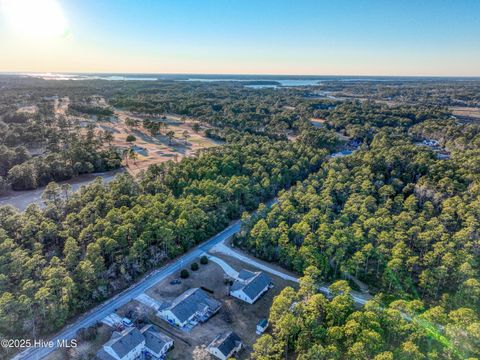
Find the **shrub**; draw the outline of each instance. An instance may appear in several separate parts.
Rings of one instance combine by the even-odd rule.
[[[203,266],[204,265],[208,264],[209,260],[208,260],[207,256],[203,256],[200,258],[200,262]]]
[[[126,139],[127,142],[134,142],[136,141],[136,137],[135,136],[130,134],[130,135],[127,136]]]
[[[188,270],[184,269],[182,269],[180,273],[180,277],[184,279],[189,277],[189,273]]]
[[[199,269],[199,265],[195,262],[191,264],[191,270],[193,271],[197,271]]]

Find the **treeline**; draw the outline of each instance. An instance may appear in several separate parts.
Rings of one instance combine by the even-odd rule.
[[[327,119],[327,125],[332,128],[343,133],[352,139],[361,141],[370,142],[380,129],[391,129],[390,131],[406,130],[419,123],[429,120],[435,121],[449,118],[450,114],[444,110],[427,106],[398,106],[392,107],[371,102],[345,101],[334,107],[330,107],[326,109],[316,109],[314,113],[316,117]]]
[[[473,309],[463,308],[448,311],[442,306],[428,308],[419,300],[408,301],[400,300],[392,302],[386,307],[381,306],[378,299],[369,302],[361,309],[355,309],[347,281],[338,281],[330,286],[331,298],[327,299],[316,291],[316,287],[319,282],[319,271],[312,266],[307,268],[298,292],[288,286],[274,299],[270,312],[271,334],[262,335],[254,344],[252,358],[256,360],[280,360],[291,358],[302,360],[364,360],[368,359],[379,360],[463,359],[468,358],[474,359],[480,355],[480,347],[478,343],[478,329],[480,325],[478,314]]]
[[[19,112],[11,109],[4,114],[0,123],[0,188],[0,193],[11,188],[15,190],[28,190],[47,185],[50,181],[63,181],[81,174],[116,169],[121,165],[121,156],[111,147],[103,145],[110,140],[106,133],[96,134],[93,126],[83,129],[63,117],[57,117],[53,110],[53,101],[41,100],[36,104],[36,111],[32,113]]]
[[[435,79],[421,78],[404,80],[398,79],[384,79],[377,81],[331,81],[322,83],[321,90],[334,92],[338,96],[345,96],[384,101],[390,103],[405,103],[444,107],[451,106],[467,106],[476,107],[480,106],[480,81],[477,79]]]
[[[303,96],[303,92],[297,90],[287,89],[270,90],[266,89],[256,90],[246,88],[241,84],[223,83],[167,82],[159,82],[147,85],[133,84],[121,91],[110,100],[112,105],[138,113],[161,116],[162,114],[171,113],[194,118],[218,128],[227,128],[254,133],[262,132],[274,136],[283,135],[297,128],[296,122],[309,116],[302,111],[296,111],[296,106],[307,100]]]
[[[478,158],[454,158],[448,161],[437,160],[432,152],[415,146],[381,132],[376,137],[368,151],[361,151],[349,157],[326,163],[319,172],[280,196],[279,204],[264,212],[260,212],[246,221],[241,235],[236,242],[262,258],[277,262],[300,273],[311,264],[321,270],[325,279],[336,279],[345,271],[358,277],[380,291],[386,291],[394,297],[418,296],[430,301],[438,301],[447,293],[451,305],[480,306],[480,298],[472,295],[479,290],[476,228],[472,221],[478,217],[474,208],[480,203],[476,193],[475,164]]]
[[[0,161],[0,177],[5,181],[15,190],[28,190],[47,185],[50,181],[64,181],[81,174],[111,170],[121,167],[121,156],[113,147],[103,148],[103,139],[101,135],[96,135],[93,128],[89,128],[85,134],[72,132],[59,133],[57,138],[50,137],[44,155],[32,158],[23,146],[12,149],[4,147],[0,147],[0,151],[5,155]]]
[[[32,204],[23,214],[10,207],[0,208],[0,319],[0,331],[3,336],[30,337],[62,327],[68,318],[85,310],[133,282],[139,275],[182,253],[221,230],[244,211],[254,209],[260,202],[268,200],[280,189],[288,187],[319,168],[327,152],[291,142],[275,142],[253,137],[245,137],[240,143],[206,151],[196,158],[185,158],[179,163],[170,162],[150,167],[139,183],[127,174],[121,175],[106,186],[97,181],[72,195],[66,187],[60,188],[53,184],[48,186],[43,196],[47,207],[43,210]]]
[[[91,104],[76,102],[78,103],[73,103],[69,105],[68,110],[70,114],[75,115],[83,114],[103,116],[110,116],[114,114],[113,110],[109,107],[104,107],[96,105],[91,105]]]

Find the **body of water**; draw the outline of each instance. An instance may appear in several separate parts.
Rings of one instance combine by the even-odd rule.
[[[159,80],[182,81],[199,81],[206,82],[229,81],[241,81],[246,82],[263,81],[276,82],[285,87],[304,86],[308,86],[317,85],[321,82],[335,81],[352,82],[398,82],[455,80],[456,81],[470,81],[479,77],[438,77],[392,76],[338,76],[306,75],[302,76],[298,75],[247,75],[225,74],[155,74],[125,73],[121,74],[117,73],[3,73],[4,75],[15,76],[27,76],[41,78],[49,80],[100,80],[123,81],[155,81]],[[267,84],[249,84],[249,86],[258,86],[267,87]],[[271,83],[268,87],[272,87]]]
[[[246,84],[245,87],[253,88],[256,89],[267,88],[288,87],[310,86],[319,85],[321,80],[317,79],[295,79],[259,78],[261,77],[253,79],[226,78],[191,78],[184,80],[180,80],[178,81],[207,82],[231,82],[264,81],[276,82],[280,85],[269,83],[271,84]]]
[[[131,74],[133,75],[103,74],[75,74],[53,73],[24,73],[22,74],[17,74],[17,75],[33,77],[40,78],[46,80],[73,80],[77,81],[82,80],[97,80],[120,81],[156,81],[159,79],[156,77],[146,75],[144,76]]]

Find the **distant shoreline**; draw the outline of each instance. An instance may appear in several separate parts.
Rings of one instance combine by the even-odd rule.
[[[47,80],[97,80],[120,81],[152,81],[171,80],[204,81],[267,81],[290,80],[347,81],[363,81],[367,82],[384,81],[417,81],[421,80],[426,81],[430,80],[435,81],[450,80],[465,81],[480,80],[480,76],[437,76],[429,75],[425,76],[415,75],[284,75],[238,74],[174,74],[152,73],[105,73],[71,72],[0,72],[0,76],[13,76],[39,78]]]

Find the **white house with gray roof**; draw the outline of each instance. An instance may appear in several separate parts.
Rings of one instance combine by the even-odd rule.
[[[230,289],[230,295],[246,302],[252,304],[260,298],[268,289],[272,287],[272,283],[270,277],[263,272],[253,272],[243,269],[239,273],[237,278],[233,284]]]
[[[139,331],[136,327],[130,327],[121,332],[114,332],[110,340],[104,344],[101,350],[96,353],[96,358],[100,360],[129,360],[140,359],[144,355],[148,353],[152,359],[163,359],[168,350],[173,347],[174,341],[167,336],[161,333],[157,327],[153,325],[147,325]]]
[[[152,355],[154,359],[163,359],[166,354],[173,346],[174,342],[171,338],[164,334],[160,332],[158,328],[154,325],[150,324],[142,328],[141,331],[145,338],[145,351]]]
[[[205,322],[219,310],[221,306],[220,302],[208,296],[206,292],[199,288],[191,288],[178,297],[166,308],[159,310],[159,316],[170,323],[183,328],[188,325],[193,326],[200,322]]]
[[[139,358],[145,347],[145,339],[141,332],[136,327],[132,327],[126,329],[120,333],[115,331],[109,341],[103,345],[102,349],[96,354],[97,358],[101,360],[133,360]]]
[[[239,336],[235,332],[230,331],[219,335],[208,345],[207,349],[209,353],[213,355],[219,359],[224,360],[230,358],[236,354],[241,350],[243,343]]]

